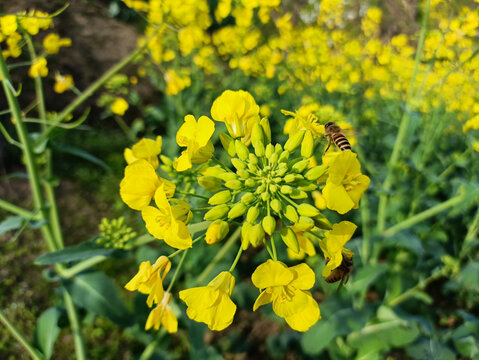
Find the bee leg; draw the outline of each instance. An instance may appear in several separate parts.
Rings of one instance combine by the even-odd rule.
[[[337,293],[339,293],[339,292],[343,286],[344,282],[345,284],[344,278],[342,278],[339,284],[337,289]]]
[[[331,139],[329,137],[328,139],[328,143],[327,147],[324,152],[325,154],[327,152],[330,147],[331,143]]]

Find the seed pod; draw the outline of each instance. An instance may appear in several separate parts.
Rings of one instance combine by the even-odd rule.
[[[228,233],[229,232],[229,228],[228,223],[222,220],[216,220],[212,223],[211,223],[206,232],[206,235],[205,240],[207,244],[213,244],[218,242],[224,239]]]
[[[289,249],[291,249],[294,253],[298,253],[299,251],[299,246],[298,241],[296,235],[293,230],[289,227],[284,227],[286,228],[281,229],[280,234],[283,241]]]
[[[225,190],[219,192],[214,195],[208,200],[208,204],[213,205],[218,205],[226,203],[230,201],[231,199],[231,193],[229,190]]]
[[[292,166],[292,170],[299,173],[303,172],[307,168],[309,164],[309,160],[307,159],[300,161],[296,163]]]
[[[254,194],[250,192],[247,192],[242,196],[241,201],[242,202],[246,204],[247,204],[253,201],[255,198]]]
[[[256,206],[254,207],[252,207],[248,210],[246,218],[247,222],[252,223],[254,223],[257,219],[260,213],[260,211],[258,207]]]
[[[277,199],[273,199],[270,203],[271,208],[277,213],[280,214],[280,213],[282,209],[281,202]]]
[[[262,226],[264,230],[267,234],[272,235],[274,231],[276,228],[276,221],[274,217],[270,216],[265,216],[262,221]]]
[[[262,127],[265,139],[265,144],[269,144],[271,141],[271,131],[270,124],[267,118],[265,116],[260,122],[261,127]]]
[[[225,133],[220,133],[219,137],[222,145],[228,154],[232,157],[236,156],[236,152],[234,143],[234,139],[232,137]]]
[[[225,186],[226,187],[233,190],[238,190],[242,188],[242,182],[239,180],[232,180],[228,181],[224,184]]]
[[[311,181],[315,181],[325,174],[327,170],[328,167],[325,165],[319,165],[310,169],[305,173],[305,177],[306,179]]]
[[[234,167],[238,170],[244,170],[248,167],[247,166],[243,161],[238,158],[231,158],[231,162]]]
[[[245,204],[241,202],[239,202],[234,205],[228,213],[228,219],[230,219],[231,220],[241,216],[246,212],[247,208]]]
[[[309,217],[313,217],[319,214],[320,214],[320,212],[317,208],[312,205],[305,203],[303,203],[298,206],[297,210],[300,215]]]
[[[312,134],[310,130],[306,130],[303,140],[301,144],[301,156],[308,158],[309,158],[313,155],[314,147],[314,140]]]
[[[216,191],[220,189],[222,185],[222,183],[220,179],[210,176],[202,176],[198,178],[198,182],[200,186],[207,190],[212,191]]]
[[[245,222],[242,227],[241,230],[241,235],[242,249],[245,250],[249,247],[250,242],[249,239],[249,230],[251,229],[252,225],[251,223]]]
[[[285,217],[289,220],[294,224],[294,223],[298,222],[299,216],[297,212],[293,206],[289,205],[287,205],[285,213]]]
[[[249,155],[249,152],[247,147],[239,140],[235,140],[234,146],[235,145],[236,152],[239,158],[244,161],[248,159]]]
[[[229,211],[229,206],[225,204],[220,205],[216,206],[208,211],[204,216],[204,220],[208,221],[212,221],[223,218]]]
[[[284,148],[286,150],[287,150],[291,153],[295,151],[298,148],[302,141],[304,136],[305,130],[300,130],[292,134],[290,134],[289,138],[286,142]]]
[[[256,247],[262,243],[265,237],[265,233],[261,225],[262,224],[255,224],[250,228],[248,232],[249,238],[250,243],[255,247]]]

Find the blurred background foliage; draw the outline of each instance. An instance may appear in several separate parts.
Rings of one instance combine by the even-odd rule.
[[[74,92],[54,93],[54,73],[71,74],[78,89],[82,89],[148,39],[148,51],[111,80],[76,113],[92,107],[87,122],[75,131],[55,130],[49,142],[55,151],[53,162],[66,245],[71,245],[68,261],[84,257],[80,243],[103,232],[103,237],[92,239],[99,246],[107,244],[108,226],[130,225],[126,238],[112,242],[122,248],[134,229],[139,236],[145,233],[143,222],[120,201],[117,190],[124,166],[123,149],[142,137],[163,136],[163,153],[171,157],[179,155],[174,136],[186,114],[208,115],[212,101],[226,89],[243,89],[252,93],[261,108],[261,115],[269,117],[275,139],[284,139],[286,119],[280,109],[316,114],[321,122],[334,121],[341,125],[359,156],[364,171],[373,180],[358,209],[347,216],[360,227],[351,243],[356,265],[348,284],[339,292],[319,277],[312,295],[320,302],[322,319],[304,335],[290,330],[268,307],[256,313],[249,312],[257,294],[247,276],[266,256],[251,249],[240,260],[236,273],[238,282],[232,297],[239,308],[234,324],[223,332],[208,332],[206,326],[189,321],[180,305],[176,307],[181,329],[176,335],[142,331],[147,315],[144,296],[128,294],[121,288],[135,272],[138,263],[169,252],[165,247],[154,243],[137,246],[133,252],[111,248],[97,269],[63,282],[80,308],[89,359],[146,358],[143,348],[150,349],[151,359],[385,359],[479,359],[479,275],[478,242],[479,111],[478,4],[474,1],[355,0],[265,1],[146,1],[75,1],[54,20],[56,33],[72,39],[72,46],[47,59],[50,74],[45,80],[47,109],[58,112],[76,96]],[[68,320],[56,298],[58,279],[32,262],[45,251],[37,231],[7,221],[0,223],[1,273],[0,303],[14,323],[36,340],[43,318],[53,318],[58,339],[53,346],[54,359],[72,358],[73,341],[66,328]],[[27,206],[30,202],[27,183],[10,175],[22,171],[18,152],[0,139],[0,197]],[[177,288],[190,287],[215,256],[219,246],[204,245],[188,256]],[[3,14],[34,8],[53,13],[63,2],[26,0],[0,6]],[[5,359],[27,358],[5,329],[0,329],[0,352]],[[34,97],[32,86],[25,82],[26,72],[15,71],[12,79],[23,84],[22,94],[25,107]],[[214,268],[209,278],[231,263],[234,254],[227,254]],[[306,260],[311,267],[319,269],[325,261],[317,255]],[[101,217],[112,219],[123,217],[121,221],[98,228]],[[120,97],[129,104],[123,111],[113,104]],[[36,263],[46,265],[60,260],[46,257]],[[40,45],[47,32],[42,32],[34,40]],[[9,131],[11,126],[4,115],[1,120]]]

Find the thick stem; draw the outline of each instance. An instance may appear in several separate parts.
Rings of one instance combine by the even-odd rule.
[[[56,269],[63,278],[68,279],[74,277],[74,276],[82,271],[87,269],[107,259],[107,257],[102,255],[99,255],[82,261],[71,267],[66,269],[58,268]]]
[[[86,360],[86,353],[85,346],[80,324],[76,310],[71,297],[65,288],[64,290],[64,299],[67,312],[71,327],[74,340],[76,357],[77,360]]]
[[[419,72],[419,67],[427,29],[428,19],[429,21],[430,4],[431,0],[427,0],[426,6],[416,53],[414,66],[409,85],[404,113],[401,119],[399,128],[390,159],[388,163],[387,173],[382,188],[382,192],[379,197],[377,230],[380,233],[384,231],[386,223],[386,211],[389,199],[388,194],[392,187],[392,182],[394,177],[394,173],[397,165],[404,142],[406,139],[410,121],[411,101],[414,97],[414,88],[417,76]]]
[[[15,205],[8,202],[4,200],[0,199],[0,208],[4,208],[3,209],[13,213],[30,220],[38,220],[39,218],[38,214],[35,214],[34,212],[27,210]]]
[[[4,324],[4,325],[15,338],[24,348],[34,360],[41,360],[44,358],[40,355],[39,351],[34,348],[25,338],[15,326],[14,326],[0,309],[0,322]]]

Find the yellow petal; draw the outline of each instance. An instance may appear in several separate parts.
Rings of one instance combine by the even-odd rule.
[[[348,191],[348,194],[351,199],[355,204],[354,208],[358,208],[359,201],[361,197],[367,189],[369,187],[370,181],[369,177],[361,174],[362,175],[357,176],[354,180],[356,184]]]
[[[168,333],[176,333],[177,331],[178,326],[178,322],[176,317],[173,312],[170,306],[166,306],[163,315],[161,319],[161,325],[166,329]]]
[[[353,202],[343,186],[329,181],[329,178],[327,183],[323,190],[323,195],[326,200],[326,202],[328,209],[334,210],[341,214],[344,214],[352,209],[356,204]]]
[[[213,121],[206,116],[201,116],[198,120],[197,132],[195,135],[198,145],[200,148],[206,146],[206,145],[209,141],[215,130],[215,126]]]
[[[177,249],[184,249],[192,247],[192,239],[188,229],[186,225],[182,222],[178,220],[173,220],[171,227],[166,230],[164,234],[164,240],[168,245]]]
[[[294,275],[285,265],[278,261],[268,260],[267,262],[262,264],[258,266],[252,275],[251,279],[253,283],[256,287],[260,289],[264,289],[269,287],[285,285],[289,284],[293,279]]]
[[[150,261],[145,261],[140,264],[138,272],[124,287],[126,289],[130,291],[134,291],[138,289],[139,288],[141,283],[147,281],[150,276],[152,271],[152,267],[150,263]]]
[[[307,295],[308,293],[304,291],[295,289],[287,285],[284,290],[284,295],[282,292],[281,296],[274,296],[273,303],[273,309],[276,314],[281,317],[285,318],[290,316],[300,311],[303,307],[307,305],[308,300]]]
[[[286,321],[291,328],[297,331],[303,332],[308,330],[312,326],[321,318],[320,311],[319,307],[317,303],[309,293],[306,293],[308,298],[307,304],[304,304],[300,311],[292,315],[285,318]]]
[[[157,221],[160,218],[164,218],[165,214],[158,209],[151,206],[142,209],[142,217],[146,224],[146,229],[147,227],[148,232],[156,238],[160,240],[164,238],[166,227],[164,223]]]
[[[219,301],[213,306],[206,310],[209,320],[208,318],[207,324],[210,330],[220,331],[226,328],[232,323],[236,309],[236,305],[232,301],[226,294],[222,293],[219,298]]]
[[[159,179],[152,165],[145,160],[139,160],[125,167],[125,174],[120,184],[120,195],[123,201],[132,209],[139,210],[149,205],[154,194],[160,183]]]
[[[272,294],[269,292],[265,291],[261,292],[257,299],[256,300],[253,307],[253,311],[256,311],[259,307],[269,303],[273,301]]]
[[[314,285],[315,281],[315,273],[307,264],[304,263],[288,268],[295,273],[295,277],[293,281],[289,285],[294,287],[298,289],[305,290],[311,289]]]
[[[188,152],[188,150],[183,150],[179,158],[174,162],[174,166],[175,170],[180,171],[184,171],[191,168],[192,167],[191,156],[191,152]]]
[[[185,121],[178,131],[176,135],[176,140],[179,146],[187,147],[195,138],[197,129],[197,123],[193,115],[186,115],[184,119]]]

